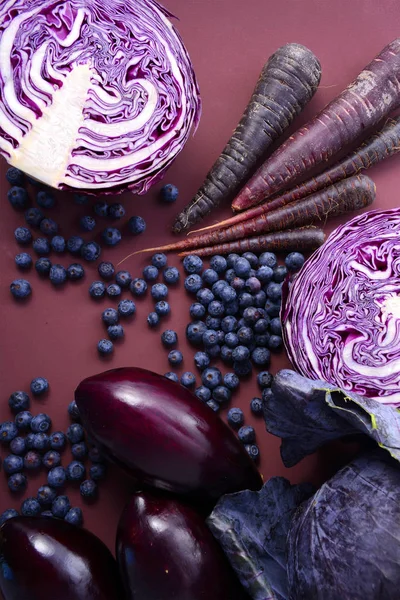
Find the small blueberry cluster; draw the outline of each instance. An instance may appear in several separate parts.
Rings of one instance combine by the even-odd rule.
[[[45,516],[61,518],[75,525],[81,525],[83,521],[82,510],[78,507],[72,507],[68,496],[59,493],[67,482],[79,482],[82,498],[93,499],[97,494],[97,482],[105,477],[106,471],[106,464],[101,454],[96,446],[88,447],[84,429],[80,423],[79,410],[74,400],[68,406],[68,412],[73,422],[65,433],[61,431],[51,432],[52,422],[50,416],[44,413],[33,415],[30,411],[30,396],[24,391],[13,392],[8,401],[10,409],[15,415],[14,420],[6,421],[0,424],[0,443],[8,446],[10,451],[3,461],[3,469],[8,478],[8,487],[11,492],[24,492],[27,486],[27,472],[37,473],[42,466],[47,472],[47,483],[39,487],[36,497],[28,497],[21,504],[21,514],[25,516]],[[39,377],[32,380],[30,387],[31,392],[35,397],[44,394],[50,389],[47,379]],[[61,453],[65,448],[68,440],[73,460],[64,468],[61,464]],[[10,518],[20,514],[14,509],[8,509],[0,515],[0,525]],[[84,462],[88,456],[90,460],[89,476],[86,480],[86,469]]]

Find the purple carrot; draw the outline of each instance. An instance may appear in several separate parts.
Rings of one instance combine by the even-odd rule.
[[[265,235],[247,238],[209,247],[200,248],[195,251],[196,255],[203,257],[215,255],[215,254],[222,255],[233,253],[241,253],[249,251],[256,253],[267,251],[278,252],[286,252],[296,250],[301,250],[305,251],[315,249],[323,244],[325,237],[324,232],[320,229],[311,227],[272,233]],[[194,252],[190,250],[185,252],[179,253],[179,257],[184,257]]]
[[[278,197],[251,208],[232,217],[204,228],[190,232],[191,234],[229,227],[235,224],[275,210],[307,196],[335,183],[369,168],[400,151],[400,116],[393,119],[389,119],[381,130],[369,138],[353,152],[348,155],[341,161],[319,175],[299,185]]]
[[[375,197],[375,185],[371,179],[364,175],[358,175],[341,181],[302,200],[283,207],[270,213],[261,215],[254,219],[250,219],[226,229],[209,232],[196,236],[187,237],[179,242],[155,248],[148,248],[132,254],[138,254],[144,252],[189,250],[209,246],[217,245],[261,234],[289,229],[294,229],[326,221],[328,217],[332,217],[363,208],[371,204]]]
[[[268,60],[264,66],[250,100],[239,123],[225,148],[207,175],[205,180],[193,199],[177,217],[172,230],[177,234],[202,219],[223,201],[231,201],[254,172],[259,162],[265,158],[268,149],[275,140],[279,138],[314,95],[321,77],[321,67],[319,61],[310,50],[297,43],[290,43],[279,48]]]
[[[315,117],[291,136],[285,143],[280,146],[245,185],[232,203],[232,208],[236,211],[244,210],[277,193],[291,184],[308,171],[329,160],[341,150],[359,138],[365,130],[371,128],[400,105],[400,37],[385,47],[381,52],[359,75],[356,80],[331,102]]]

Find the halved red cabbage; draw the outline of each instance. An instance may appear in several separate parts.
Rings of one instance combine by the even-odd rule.
[[[3,0],[0,4],[0,152],[10,164],[52,187],[114,192],[129,187],[135,193],[145,193],[154,182],[160,179],[186,142],[192,125],[197,125],[201,109],[198,87],[189,57],[179,35],[168,18],[172,15],[153,0]]]
[[[390,210],[370,211],[356,217],[346,224],[336,229],[322,246],[308,259],[290,287],[282,310],[283,334],[286,348],[291,362],[300,373],[312,379],[322,379],[343,389],[400,407],[400,208]]]

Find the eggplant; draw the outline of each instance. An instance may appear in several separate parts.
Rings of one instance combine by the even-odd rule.
[[[245,489],[258,490],[262,484],[261,476],[242,445],[224,422],[207,406],[183,386],[153,372],[137,368],[120,368],[102,373],[85,379],[76,389],[75,396],[83,424],[108,456],[124,466],[136,479],[140,489],[149,486],[193,498],[198,503],[215,503],[218,498],[225,494]]]
[[[195,510],[178,500],[167,497],[157,496],[151,492],[141,492],[134,495],[122,514],[117,530],[116,555],[127,599],[128,600],[244,600],[248,598],[221,548],[202,518]]]
[[[0,588],[5,600],[123,600],[124,594],[115,559],[105,545],[94,535],[88,531],[58,519],[45,517],[27,517],[19,516],[6,521],[0,529]]]

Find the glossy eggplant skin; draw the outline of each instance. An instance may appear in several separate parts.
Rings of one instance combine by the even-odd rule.
[[[134,495],[122,514],[117,532],[116,555],[125,589],[127,600],[249,600],[229,564],[222,550],[206,525],[203,518],[189,506],[174,498],[156,495],[152,492],[140,492]]]
[[[252,460],[229,427],[208,407],[183,386],[155,373],[137,368],[122,368],[105,372],[86,379],[77,387],[75,397],[84,425],[111,458],[124,465],[135,478],[141,487],[149,486],[192,497],[198,502],[213,503],[224,494],[246,489],[259,490],[263,482]]]
[[[2,557],[0,567],[0,588],[5,600],[124,600],[124,594],[116,562],[109,550],[98,538],[88,531],[58,519],[45,517],[15,517],[5,522],[0,530],[0,550]]]

